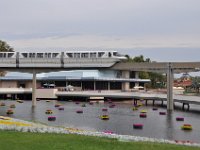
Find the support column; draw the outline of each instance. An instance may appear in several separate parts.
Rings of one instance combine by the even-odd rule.
[[[110,90],[110,81],[108,81],[108,90]]]
[[[35,107],[36,105],[36,72],[37,71],[33,70],[33,74],[32,85],[32,107]]]
[[[94,81],[94,91],[96,91],[96,81]]]
[[[124,91],[128,91],[130,86],[129,82],[122,82],[122,90]],[[130,72],[126,70],[125,70],[123,71],[122,72],[122,78],[129,79],[130,77]]]
[[[139,79],[139,72],[135,72],[135,79]],[[135,86],[138,87],[139,86],[139,82],[135,82]]]
[[[174,106],[173,93],[173,88],[174,76],[174,72],[172,68],[172,64],[170,62],[167,67],[167,110],[171,111],[174,110]]]

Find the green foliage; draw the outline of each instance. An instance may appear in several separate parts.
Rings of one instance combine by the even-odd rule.
[[[9,46],[5,41],[0,40],[0,52],[11,52],[15,50]]]
[[[10,131],[0,131],[0,141],[1,149],[4,150],[134,150],[169,150],[167,149],[174,150],[193,150],[200,149],[196,147],[182,146],[167,144],[163,144],[143,142],[119,142],[118,140],[114,139],[95,137],[69,134],[69,135],[63,134],[59,134],[37,133],[26,133]]]
[[[149,84],[145,85],[150,88],[163,88],[165,86],[166,76],[164,76],[164,75],[160,73],[150,72],[146,72],[142,71],[144,72],[139,72],[139,78],[144,79],[150,79],[151,81],[150,86]],[[146,58],[146,60],[143,55],[137,56],[132,58],[128,55],[126,55],[128,63],[129,62],[135,63],[138,62],[136,63],[144,62],[151,63],[151,59],[150,58]]]

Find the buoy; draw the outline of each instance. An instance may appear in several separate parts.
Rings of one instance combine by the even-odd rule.
[[[184,118],[182,117],[176,117],[176,121],[184,121]]]
[[[54,116],[49,116],[48,119],[48,121],[55,121],[56,119],[56,117]]]
[[[133,128],[136,129],[143,129],[143,124],[133,124]]]
[[[146,113],[141,113],[140,116],[140,118],[146,118],[147,117]]]
[[[166,112],[159,112],[160,115],[166,115]]]
[[[192,130],[192,125],[190,124],[183,124],[185,125],[181,126],[181,129],[184,130]]]

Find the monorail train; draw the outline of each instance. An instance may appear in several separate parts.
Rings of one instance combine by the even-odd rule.
[[[127,58],[121,55],[116,51],[67,51],[65,52],[0,52],[0,67],[20,67],[24,68],[39,67],[60,67],[64,68],[83,67],[109,67],[118,62],[122,60]]]

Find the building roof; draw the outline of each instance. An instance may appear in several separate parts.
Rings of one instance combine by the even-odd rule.
[[[105,70],[107,71],[89,70],[79,70],[75,71],[63,71],[59,72],[43,73],[37,75],[37,80],[43,81],[47,81],[51,80],[56,81],[74,81],[78,80],[87,81],[104,81],[123,82],[150,82],[150,80],[148,79],[129,79],[121,78],[117,77],[117,72],[115,71]],[[7,81],[13,81],[18,80],[25,81],[32,80],[32,74],[26,73],[18,73],[8,72],[5,77],[0,77],[0,80]]]

